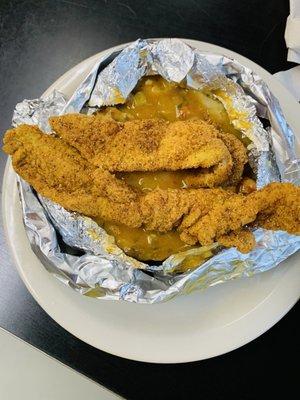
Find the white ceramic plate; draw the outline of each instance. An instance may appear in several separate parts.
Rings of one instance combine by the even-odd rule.
[[[300,292],[299,257],[294,255],[275,269],[251,278],[237,280],[186,296],[181,297],[163,304],[148,305],[103,301],[82,296],[62,284],[49,274],[31,250],[23,226],[15,176],[9,161],[5,173],[3,193],[3,210],[6,233],[17,268],[28,289],[37,301],[52,318],[75,336],[97,348],[119,356],[142,361],[162,363],[175,363],[193,361],[212,357],[230,351],[247,343],[260,335],[281,319],[296,302]],[[221,53],[235,58],[262,76],[280,101],[287,119],[296,133],[300,133],[299,106],[290,93],[267,72],[249,60],[229,50],[205,43],[194,41],[187,41],[192,45],[206,51]],[[45,92],[45,95],[55,88],[69,96],[80,80],[91,68],[95,59],[103,52],[84,61],[66,73]]]

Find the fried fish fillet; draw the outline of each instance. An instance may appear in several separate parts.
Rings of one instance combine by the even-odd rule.
[[[205,176],[207,172],[203,171],[202,174],[195,172],[191,173],[190,170],[184,179],[184,180],[189,187],[199,187],[206,186],[208,187],[217,186],[221,184],[228,186],[232,185],[233,186],[237,184],[241,179],[244,169],[244,167],[247,162],[247,156],[245,148],[242,142],[236,137],[232,134],[223,132],[218,132],[218,136],[223,142],[229,151],[231,156],[231,168],[229,168],[229,163],[224,160],[218,166],[218,170],[216,167],[212,174],[208,172],[208,173],[207,180],[205,180]],[[227,180],[224,180],[224,176],[227,172]]]
[[[3,150],[12,156],[13,167],[18,174],[35,188],[42,195],[60,204],[67,209],[79,212],[90,217],[122,223],[131,227],[138,227],[142,226],[149,230],[157,230],[162,232],[170,230],[178,223],[184,214],[190,212],[196,198],[208,207],[212,200],[218,198],[217,192],[225,199],[229,193],[221,189],[211,189],[206,194],[206,189],[184,191],[177,189],[163,191],[158,189],[143,196],[139,194],[121,180],[117,179],[113,174],[96,167],[85,160],[76,149],[69,145],[59,138],[45,134],[35,126],[22,125],[14,129],[9,130],[5,133]]]
[[[215,241],[221,241],[226,247],[228,238],[224,239],[227,234],[232,235],[232,232],[237,232],[245,226],[253,225],[272,230],[282,230],[296,234],[300,233],[300,188],[289,183],[272,183],[260,190],[253,192],[246,196],[240,195],[235,195],[230,197],[223,202],[215,203],[207,214],[200,218],[189,227],[185,224],[183,227],[182,239],[192,244],[200,242],[203,246],[211,244]]]
[[[300,232],[300,188],[287,183],[273,183],[262,189],[245,196],[221,189],[170,189],[166,190],[156,189],[146,195],[136,192],[109,172],[91,164],[73,147],[66,143],[62,139],[44,134],[35,126],[23,125],[6,132],[4,140],[4,151],[12,156],[13,166],[16,172],[36,189],[42,195],[60,204],[68,210],[75,211],[96,219],[120,222],[130,227],[142,227],[147,230],[156,230],[162,232],[173,230],[180,230],[182,240],[190,245],[198,243],[205,245],[218,241],[225,246],[235,246],[242,251],[250,251],[255,242],[253,236],[247,227],[254,225],[276,230],[284,230],[295,234]]]
[[[28,182],[42,195],[60,204],[67,209],[79,212],[90,217],[99,217],[103,219],[110,219],[117,215],[128,225],[138,225],[142,222],[134,202],[137,197],[134,191],[123,182],[114,178],[109,172],[97,169],[80,156],[77,150],[55,137],[46,135],[35,126],[22,125],[15,129],[9,130],[5,133],[3,150],[12,156],[12,161],[14,169],[22,178]]]
[[[234,135],[223,133],[207,122],[198,120],[170,122],[158,119],[146,120],[137,120],[121,123],[111,120],[104,121],[99,115],[88,116],[80,114],[68,114],[62,116],[50,118],[50,125],[55,133],[68,143],[78,149],[82,156],[95,165],[111,172],[153,171],[166,170],[174,171],[184,169],[193,169],[193,173],[189,172],[185,181],[192,187],[212,187],[228,181],[228,184],[235,184],[241,177],[244,165],[247,161],[246,151],[242,143]]]

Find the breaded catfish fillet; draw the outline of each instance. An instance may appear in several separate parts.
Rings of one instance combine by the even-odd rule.
[[[168,170],[195,169],[193,174],[188,174],[186,181],[191,187],[211,187],[225,183],[235,184],[241,177],[247,158],[244,146],[234,135],[222,133],[212,125],[204,121],[183,121],[169,122],[157,119],[147,120],[137,120],[120,123],[112,120],[105,121],[97,115],[89,116],[78,114],[69,114],[49,119],[53,131],[65,141],[76,148],[89,162],[111,172],[153,171]]]
[[[188,228],[186,224],[181,239],[188,238],[190,244],[199,243],[207,246],[225,235],[231,234],[231,232],[237,232],[245,226],[254,225],[273,230],[284,230],[291,233],[300,233],[300,188],[288,183],[272,183],[260,190],[254,192],[246,196],[240,195],[231,196],[223,202],[215,203],[208,213]],[[223,240],[222,243],[226,246],[227,242]]]
[[[81,156],[77,150],[59,138],[43,134],[36,126],[23,125],[6,132],[4,140],[4,151],[11,155],[15,171],[35,188],[42,195],[60,204],[68,210],[75,211],[96,219],[107,220],[125,224],[130,227],[142,227],[146,230],[156,230],[162,232],[173,230],[180,230],[182,240],[189,244],[199,243],[203,245],[218,241],[225,246],[235,246],[242,251],[249,251],[255,244],[252,233],[248,230],[248,226],[260,226],[275,230],[285,230],[291,233],[300,233],[300,188],[287,183],[273,183],[260,190],[245,196],[221,189],[156,189],[146,194],[136,192],[109,172],[96,167]]]
[[[22,125],[15,129],[9,130],[5,133],[3,150],[12,156],[13,167],[20,176],[29,183],[42,195],[60,204],[68,210],[77,211],[85,215],[93,217],[97,216],[106,219],[111,219],[113,214],[117,215],[128,224],[140,224],[141,220],[133,202],[137,195],[125,183],[116,179],[107,171],[97,169],[80,156],[77,150],[55,137],[46,135],[35,126]]]

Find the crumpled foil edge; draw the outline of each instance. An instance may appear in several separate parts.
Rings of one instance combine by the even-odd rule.
[[[176,39],[157,40],[138,40],[119,53],[100,58],[68,101],[56,90],[47,99],[25,100],[16,106],[13,119],[13,126],[23,123],[36,124],[49,133],[48,116],[73,112],[93,112],[96,107],[109,104],[123,103],[143,75],[159,74],[168,79],[178,82],[184,79],[189,87],[197,89],[208,87],[217,89],[221,87],[233,102],[228,103],[226,98],[216,95],[230,114],[231,109],[242,112],[242,117],[251,123],[244,129],[238,118],[232,120],[233,124],[251,138],[254,145],[249,151],[253,166],[257,171],[258,186],[261,187],[272,181],[287,180],[299,185],[299,163],[294,148],[294,136],[283,115],[277,99],[272,95],[264,82],[254,73],[237,62],[222,55],[201,52]],[[205,288],[238,277],[251,275],[271,269],[300,248],[300,237],[280,231],[274,232],[258,229],[254,233],[258,244],[250,254],[241,254],[234,248],[223,250],[192,271],[176,275],[172,274],[176,261],[176,255],[170,257],[159,266],[149,266],[129,257],[114,244],[114,239],[108,235],[93,221],[76,213],[71,213],[49,200],[37,195],[27,183],[19,178],[19,188],[22,202],[24,222],[29,240],[34,251],[48,270],[60,280],[82,294],[109,300],[123,300],[144,303],[153,303],[167,300],[179,294],[187,293],[197,288]],[[270,119],[271,127],[266,131],[256,116]],[[82,250],[85,254],[75,255],[73,248]],[[112,60],[105,69],[100,68],[108,59]],[[64,240],[58,241],[57,230]]]

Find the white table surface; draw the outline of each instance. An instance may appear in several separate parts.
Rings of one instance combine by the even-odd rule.
[[[4,400],[114,400],[122,398],[104,388],[48,356],[14,336],[1,329],[0,330],[0,399]]]

